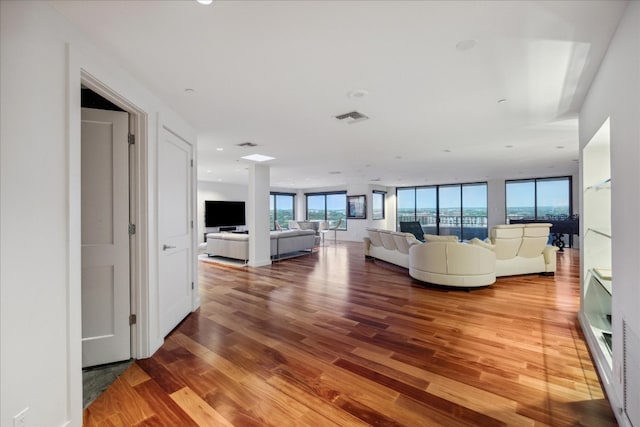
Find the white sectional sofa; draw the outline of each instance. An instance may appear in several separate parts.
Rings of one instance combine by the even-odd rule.
[[[371,228],[367,228],[368,237],[364,237],[365,249],[365,257],[379,259],[405,268],[409,268],[409,250],[411,246],[422,243],[412,234]]]
[[[491,229],[491,244],[496,256],[496,277],[538,273],[553,275],[556,269],[556,252],[559,248],[547,244],[551,225],[547,223],[533,223],[529,224],[517,224],[497,225]]]
[[[424,235],[425,243],[421,243],[410,233],[404,233],[368,228],[368,236],[364,240],[366,257],[380,259],[409,269],[409,275],[418,280],[435,284],[468,288],[490,285],[496,281],[496,277],[534,273],[553,274],[556,268],[556,253],[558,247],[547,245],[551,223],[535,224],[498,225],[491,229],[491,242],[474,239],[467,243],[458,242],[456,236],[440,236]]]
[[[496,282],[496,254],[489,249],[474,245],[457,242],[457,237],[453,236],[453,240],[427,241],[423,244],[412,246],[410,250],[409,275],[418,280],[435,284],[467,288],[487,286]]]
[[[282,231],[271,231],[271,244],[270,254],[272,259],[276,260],[304,251],[312,252],[316,242],[316,233],[312,230],[282,230]],[[206,248],[205,253],[210,256],[220,256],[247,261],[249,257],[249,234],[229,233],[213,233],[207,234]]]

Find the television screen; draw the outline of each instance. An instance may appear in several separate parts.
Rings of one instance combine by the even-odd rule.
[[[205,201],[205,226],[208,227],[235,226],[242,226],[246,224],[245,213],[245,202],[239,201]]]

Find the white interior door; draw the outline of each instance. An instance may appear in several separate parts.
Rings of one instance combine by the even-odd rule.
[[[128,113],[124,112],[97,110],[83,108],[81,134],[81,215],[82,251],[82,357],[83,367],[102,364],[129,359],[131,354],[129,317],[130,309],[129,200]]]
[[[159,298],[160,332],[165,336],[182,320],[191,312],[192,282],[192,256],[191,237],[193,232],[192,225],[192,145],[163,128],[161,132],[158,150],[158,217],[159,231],[158,235],[159,253]]]

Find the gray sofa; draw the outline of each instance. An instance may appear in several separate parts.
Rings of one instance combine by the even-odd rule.
[[[281,231],[270,231],[270,254],[272,259],[276,260],[299,254],[301,252],[312,252],[316,242],[316,233],[312,230],[283,230]],[[209,257],[220,256],[247,261],[249,257],[249,234],[224,233],[213,233],[207,234],[206,248],[205,252]]]

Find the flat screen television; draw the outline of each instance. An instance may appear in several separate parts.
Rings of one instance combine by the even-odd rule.
[[[245,208],[245,202],[241,201],[205,201],[205,227],[211,227],[234,226],[241,226],[246,225]]]

